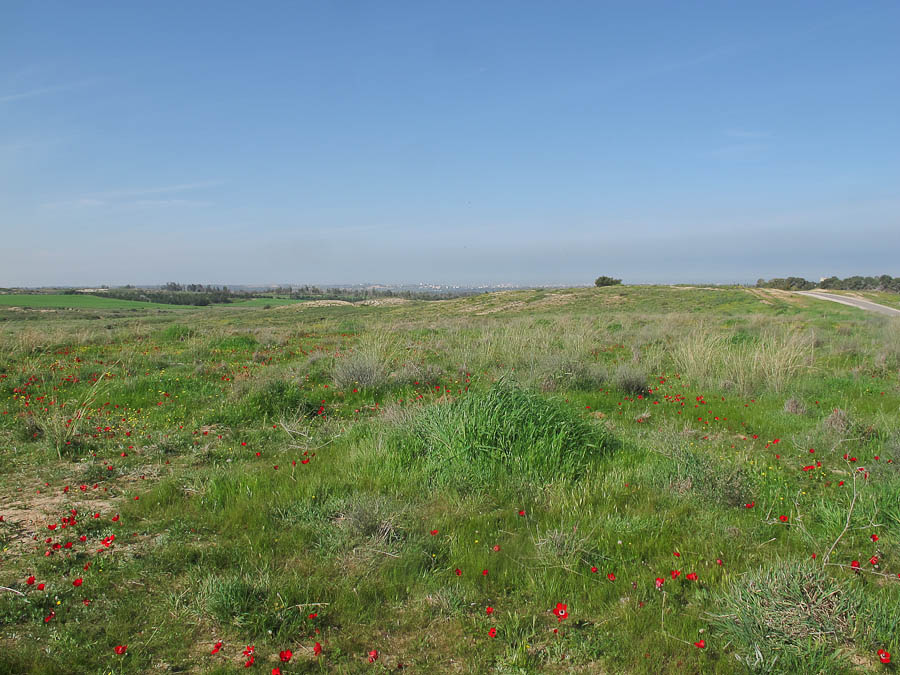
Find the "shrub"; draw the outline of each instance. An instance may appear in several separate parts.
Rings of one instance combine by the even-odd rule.
[[[784,406],[784,411],[790,414],[801,415],[805,414],[808,410],[802,400],[792,397],[785,401]]]
[[[704,453],[687,448],[674,449],[672,457],[675,461],[668,474],[668,487],[673,493],[684,495],[698,495],[712,502],[731,507],[741,506],[751,499],[752,484],[744,469],[738,465],[718,461]]]
[[[336,386],[341,389],[356,387],[362,389],[381,389],[389,383],[389,367],[392,360],[389,344],[382,340],[373,340],[362,344],[352,351],[335,360],[332,375]]]
[[[849,414],[841,408],[835,408],[829,416],[823,420],[823,425],[826,430],[842,435],[848,432],[851,426],[851,420]]]
[[[559,402],[546,399],[538,394],[501,381],[485,392],[474,392],[449,403],[429,405],[414,423],[410,437],[400,444],[399,459],[404,462],[422,462],[437,482],[447,483],[455,481],[485,483],[505,473],[544,483],[576,478],[584,472],[593,456],[611,446],[611,439],[602,431]]]
[[[247,351],[255,349],[259,343],[254,336],[249,334],[232,334],[214,342],[211,348],[223,351]]]
[[[226,624],[232,623],[237,626],[245,625],[250,617],[257,612],[259,607],[265,603],[268,595],[264,585],[257,580],[239,573],[232,573],[222,577],[211,575],[205,579],[201,587],[201,593],[206,599],[206,606],[211,615],[220,622]]]
[[[542,391],[549,392],[572,390],[588,390],[599,389],[603,387],[608,377],[606,370],[602,365],[585,362],[575,358],[571,358],[565,354],[558,353],[549,356],[542,361],[534,365],[534,377]]]
[[[415,383],[424,384],[436,384],[444,374],[444,369],[435,364],[415,362],[409,362],[404,364],[396,371],[391,373],[391,377],[397,384],[411,384]]]
[[[595,286],[600,287],[619,285],[623,282],[621,279],[617,279],[609,276],[601,275],[595,281]]]
[[[192,337],[196,334],[196,331],[190,327],[182,324],[175,323],[169,326],[162,332],[161,336],[164,341],[175,342],[184,341]]]
[[[315,415],[319,408],[318,404],[307,397],[306,393],[295,384],[285,380],[271,380],[252,390],[239,401],[229,401],[225,407],[219,420],[228,424],[235,424],[259,421],[266,422],[283,416],[296,414],[297,417],[307,417]]]
[[[625,364],[621,364],[613,375],[612,379],[615,386],[627,393],[633,395],[641,394],[646,392],[648,375],[646,371],[633,365]]]
[[[779,562],[770,567],[752,571],[733,582],[718,598],[723,613],[713,615],[713,625],[724,642],[731,643],[739,660],[754,671],[770,672],[777,668],[778,672],[786,672],[794,665],[817,663],[816,672],[828,672],[829,668],[818,659],[823,655],[833,654],[853,632],[861,603],[846,587],[828,576],[822,568],[805,561],[801,563]]]

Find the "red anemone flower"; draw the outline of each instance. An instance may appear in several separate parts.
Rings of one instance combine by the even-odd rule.
[[[559,622],[568,618],[567,605],[562,603],[557,603],[557,604],[553,612],[557,617]]]

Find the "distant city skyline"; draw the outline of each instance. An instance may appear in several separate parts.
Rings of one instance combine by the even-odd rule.
[[[314,283],[315,279],[340,278],[346,283],[584,285],[603,273],[634,283],[753,283],[760,277],[900,274],[900,4],[872,2],[636,3],[535,2],[379,3],[180,3],[165,1],[151,4],[25,3],[4,7],[0,37],[0,287],[190,283]]]

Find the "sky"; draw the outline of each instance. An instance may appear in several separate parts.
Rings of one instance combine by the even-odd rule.
[[[630,283],[745,282],[774,277],[900,273],[900,2],[734,2],[404,1],[59,3],[0,0],[0,286],[190,283],[438,283],[589,284],[602,273]]]

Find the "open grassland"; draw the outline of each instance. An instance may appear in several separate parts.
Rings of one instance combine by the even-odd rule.
[[[9,312],[0,325],[0,673],[307,672],[537,673],[866,672],[894,667],[881,662],[900,647],[900,322],[828,302],[781,292],[653,287],[501,292],[456,300],[375,306],[304,303],[269,307],[217,307],[147,314]]]

